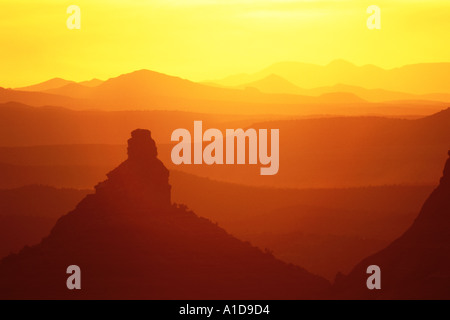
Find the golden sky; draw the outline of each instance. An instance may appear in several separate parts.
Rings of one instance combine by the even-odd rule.
[[[326,64],[335,59],[345,59],[359,65],[370,63],[389,68],[412,63],[450,61],[450,0],[423,1],[413,0],[228,0],[44,0],[0,0],[0,87],[15,87],[59,77],[79,81],[95,78],[103,79],[139,69],[149,69],[194,80],[214,79],[237,73],[255,72],[276,62],[293,61]],[[81,30],[69,30],[66,25],[67,16],[66,9],[73,3],[81,8]],[[369,30],[366,25],[367,16],[366,9],[369,5],[378,5],[381,9],[381,30]]]

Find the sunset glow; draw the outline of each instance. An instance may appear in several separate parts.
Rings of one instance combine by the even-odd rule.
[[[232,74],[257,71],[279,61],[298,61],[325,65],[338,57],[359,65],[374,64],[387,69],[411,63],[448,61],[450,47],[447,40],[450,33],[450,3],[446,1],[379,1],[375,3],[381,8],[382,30],[370,30],[365,26],[368,15],[365,10],[373,1],[339,1],[251,0],[135,1],[92,1],[80,0],[75,2],[59,1],[19,1],[5,0],[0,5],[0,42],[2,46],[0,53],[1,87],[17,87],[56,77],[79,81],[95,78],[105,79],[139,69],[149,69],[198,81],[221,78]],[[76,3],[81,9],[81,30],[70,30],[66,27],[67,7]]]

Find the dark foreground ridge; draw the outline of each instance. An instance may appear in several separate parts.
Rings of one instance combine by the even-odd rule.
[[[367,258],[357,265],[347,277],[338,277],[334,288],[336,296],[340,298],[375,299],[450,299],[450,159],[448,159],[445,166],[443,175],[438,186],[426,201],[419,215],[411,226],[404,234],[385,249]],[[369,265],[378,265],[381,269],[381,290],[368,290],[365,282],[367,278],[366,270]]]
[[[98,184],[95,193],[85,197],[74,210],[59,219],[49,235],[39,245],[24,248],[20,253],[8,256],[0,262],[0,299],[257,299],[304,299],[324,297],[330,289],[327,281],[298,267],[284,263],[252,246],[233,237],[207,219],[199,217],[185,207],[172,204],[170,198],[169,172],[157,157],[156,147],[149,130],[134,130],[128,142],[128,159],[107,175],[107,180]],[[69,290],[66,286],[66,268],[71,265],[78,265],[81,269],[81,290]]]

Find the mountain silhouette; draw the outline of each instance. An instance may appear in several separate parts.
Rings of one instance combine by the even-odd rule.
[[[275,109],[277,115],[341,114],[345,115],[364,114],[428,114],[443,108],[434,101],[422,101],[425,97],[419,97],[418,101],[411,100],[406,103],[369,103],[363,98],[354,92],[321,91],[307,90],[309,95],[278,93],[267,93],[248,86],[243,89],[206,85],[148,70],[139,70],[100,82],[96,81],[87,85],[75,82],[42,91],[24,91],[0,88],[0,104],[12,101],[35,106],[61,106],[72,109],[81,110],[95,109],[108,110],[174,110],[221,114],[273,114]]]
[[[63,78],[54,78],[49,80],[35,84],[23,87],[14,88],[15,90],[22,91],[33,91],[46,92],[46,91],[51,93],[51,91],[57,89],[72,85],[78,85],[88,87],[94,87],[100,85],[103,81],[95,78],[90,80],[79,82],[78,83],[74,81],[62,79]]]
[[[99,299],[132,299],[291,299],[323,297],[330,287],[327,281],[300,268],[277,260],[273,256],[235,238],[207,219],[198,217],[184,206],[171,203],[171,187],[168,181],[169,172],[157,157],[157,150],[149,130],[138,129],[132,132],[132,136],[128,141],[128,159],[107,175],[108,179],[96,185],[94,194],[87,195],[73,211],[60,218],[50,233],[40,244],[30,248],[26,246],[19,254],[7,256],[0,263],[0,299],[70,299],[74,298]],[[74,264],[81,267],[82,289],[73,291],[66,288],[67,267]]]
[[[200,109],[199,101],[207,102],[210,112],[212,102],[240,102],[260,104],[274,103],[279,104],[304,104],[335,103],[334,98],[304,96],[297,94],[277,94],[263,93],[257,90],[242,90],[235,88],[224,88],[212,86],[144,69],[121,75],[107,80],[98,86],[90,88],[76,84],[69,84],[60,88],[52,89],[47,92],[75,98],[81,98],[104,103],[111,106],[132,105],[142,108],[148,106],[149,101],[158,106],[162,105],[180,108],[179,105],[188,103],[194,110],[205,111]],[[348,103],[354,102],[356,97],[352,96]],[[361,98],[355,102],[365,102]],[[224,111],[222,106],[219,111]]]
[[[381,106],[368,104],[367,101],[380,102],[395,100],[408,100],[408,104],[405,104],[403,114],[412,113],[408,109],[419,104],[425,110],[423,100],[430,100],[429,107],[438,110],[435,105],[437,101],[450,101],[450,95],[441,94],[423,95],[417,95],[379,90],[371,90],[349,86],[332,86],[309,89],[304,89],[297,86],[276,74],[267,74],[253,82],[231,86],[219,86],[212,84],[194,82],[184,79],[144,69],[125,74],[109,79],[94,87],[89,87],[77,83],[73,83],[57,88],[44,91],[56,95],[71,97],[89,102],[88,106],[94,106],[110,110],[127,109],[131,106],[138,109],[159,108],[180,110],[181,106],[189,107],[189,111],[206,112],[234,112],[241,113],[244,106],[247,113],[263,112],[272,113],[275,107],[278,113],[295,113],[299,114],[310,113],[335,113],[349,114],[352,106],[360,112],[368,113],[369,108],[377,108]],[[350,104],[344,109],[337,109],[337,105],[344,103]],[[388,107],[377,112],[390,114]],[[295,104],[301,104],[303,108],[297,108]],[[381,97],[376,95],[383,92]]]
[[[337,276],[335,289],[339,297],[349,298],[372,299],[450,299],[450,235],[448,231],[450,227],[450,159],[448,159],[439,185],[431,194],[424,204],[420,213],[412,225],[404,234],[385,249],[365,259],[355,267],[347,277]],[[381,269],[381,290],[367,290],[366,285],[367,274],[366,270],[369,265],[378,265]]]
[[[73,81],[67,80],[60,78],[54,78],[43,82],[28,86],[23,87],[15,88],[15,90],[22,91],[44,91],[52,89],[59,88],[72,83],[76,83]]]

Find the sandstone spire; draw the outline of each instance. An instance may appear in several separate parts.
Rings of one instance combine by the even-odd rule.
[[[168,208],[172,202],[170,197],[171,187],[168,182],[169,176],[169,172],[157,157],[157,150],[155,142],[152,138],[150,130],[137,129],[132,132],[132,136],[128,141],[128,159],[118,166],[118,167],[107,174],[108,179],[100,183],[95,187],[97,195],[107,201],[114,199],[114,202],[121,201],[128,211],[131,204],[143,209],[157,209]]]

